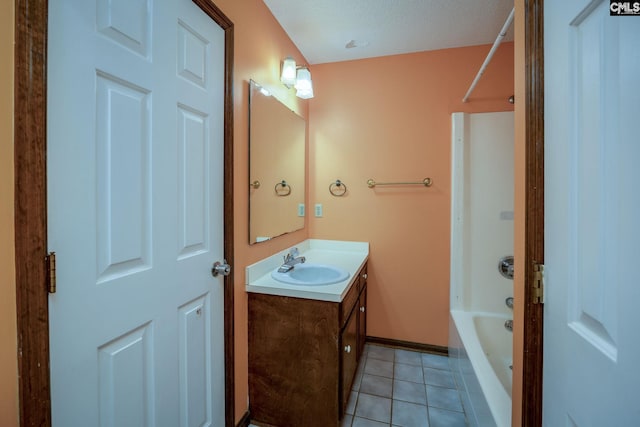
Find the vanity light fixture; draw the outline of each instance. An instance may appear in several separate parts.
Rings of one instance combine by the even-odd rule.
[[[309,99],[314,97],[313,89],[310,71],[305,67],[300,67],[297,71],[297,76],[295,85],[296,91],[296,96],[297,96],[303,99]]]
[[[311,76],[310,72],[307,66],[297,66],[294,59],[291,57],[287,57],[283,60],[281,74],[281,82],[288,88],[295,87],[297,97],[304,99],[314,98]]]
[[[281,73],[281,82],[289,88],[293,86],[296,82],[296,64],[295,60],[291,57],[286,57],[283,61]]]

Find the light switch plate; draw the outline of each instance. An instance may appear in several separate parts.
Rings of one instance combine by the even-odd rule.
[[[315,217],[322,217],[323,215],[323,208],[322,204],[318,204],[320,203],[316,204],[315,205]]]
[[[305,204],[301,203],[299,204],[298,205],[298,217],[304,217],[305,215]]]

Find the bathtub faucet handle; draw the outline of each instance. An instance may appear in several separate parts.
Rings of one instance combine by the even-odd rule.
[[[498,270],[503,277],[513,280],[514,274],[514,256],[505,256],[499,260],[498,265]]]
[[[509,319],[504,322],[504,326],[507,331],[512,332],[513,332],[513,320]]]
[[[505,303],[508,308],[513,309],[514,305],[514,298],[512,297],[508,297],[505,299]]]

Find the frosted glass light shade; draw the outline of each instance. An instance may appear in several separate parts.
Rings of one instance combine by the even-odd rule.
[[[292,57],[288,57],[283,60],[281,75],[281,82],[288,86],[293,86],[296,82],[296,65],[295,61]]]
[[[305,99],[314,98],[313,89],[310,71],[306,68],[299,68],[297,71],[297,76],[295,86],[296,90],[296,96]]]

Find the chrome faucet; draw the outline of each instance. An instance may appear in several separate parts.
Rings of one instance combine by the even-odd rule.
[[[283,273],[288,272],[294,268],[294,265],[305,262],[306,258],[303,256],[299,256],[299,252],[298,248],[292,248],[284,257],[284,263],[278,268],[278,272]]]

